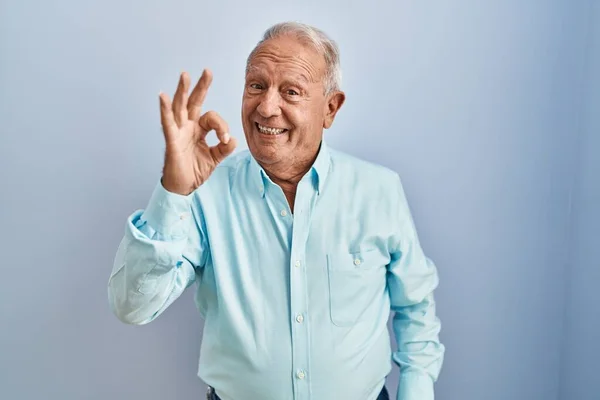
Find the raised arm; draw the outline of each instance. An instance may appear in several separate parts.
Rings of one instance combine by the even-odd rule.
[[[212,80],[212,74],[205,69],[197,85],[188,97],[190,78],[186,72],[181,75],[173,103],[165,93],[159,94],[161,119],[166,146],[163,174],[153,193],[146,209],[135,212],[128,217],[124,236],[119,245],[108,284],[108,296],[111,309],[122,322],[133,324],[145,324],[153,320],[180,296],[185,289],[201,274],[208,252],[203,217],[194,203],[194,191],[206,181],[220,162],[233,152],[237,141],[229,136],[227,124],[216,112],[207,112],[201,116],[201,108]],[[206,141],[207,134],[211,129],[215,131],[220,142],[210,148]]]

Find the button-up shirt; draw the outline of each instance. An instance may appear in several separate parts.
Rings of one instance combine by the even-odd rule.
[[[435,264],[422,251],[398,173],[333,149],[322,141],[316,161],[298,184],[293,213],[281,188],[271,180],[247,149],[234,154],[221,163],[206,182],[187,197],[166,191],[158,181],[146,208],[135,211],[128,217],[124,236],[118,248],[108,285],[109,303],[116,316],[125,323],[143,325],[157,318],[189,287],[195,283],[195,302],[204,323],[198,374],[224,400],[375,400],[394,364],[401,370],[397,400],[434,400],[433,386],[441,369],[445,346],[439,342],[440,321],[436,315],[433,293],[439,282]],[[392,310],[397,351],[393,351],[387,323]]]

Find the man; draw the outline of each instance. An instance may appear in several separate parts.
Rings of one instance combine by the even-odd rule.
[[[295,23],[281,23],[270,28],[248,58],[242,106],[243,127],[249,150],[231,155],[237,144],[224,120],[215,112],[200,113],[212,76],[206,69],[188,97],[190,78],[183,72],[172,103],[166,94],[160,93],[161,120],[166,142],[164,170],[145,210],[135,211],[128,220],[109,281],[109,299],[112,310],[122,322],[141,325],[154,320],[192,284],[197,283],[196,304],[205,321],[198,375],[209,387],[208,398],[228,400],[372,400],[389,398],[384,383],[394,361],[402,368],[397,400],[434,400],[434,384],[441,368],[444,349],[438,338],[440,323],[436,316],[433,292],[439,282],[435,265],[423,254],[398,175],[389,169],[360,160],[326,146],[322,130],[330,127],[346,96],[340,89],[339,53],[336,44],[317,28]],[[393,325],[399,351],[392,352],[387,326],[390,307],[395,313]],[[210,148],[205,139],[209,131],[214,130],[220,143]],[[368,121],[357,121],[357,129],[368,129]]]

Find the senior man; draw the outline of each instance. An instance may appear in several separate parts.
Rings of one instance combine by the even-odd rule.
[[[188,97],[190,77],[183,72],[173,99],[161,92],[160,109],[166,148],[163,172],[145,209],[130,214],[109,280],[109,304],[122,322],[141,325],[153,321],[191,285],[196,283],[196,306],[205,321],[198,375],[209,386],[208,399],[237,400],[362,400],[389,399],[384,380],[395,362],[401,369],[397,400],[433,400],[435,383],[443,361],[444,347],[439,340],[440,321],[436,315],[433,292],[438,283],[436,267],[423,253],[398,174],[384,167],[355,158],[326,146],[322,132],[331,126],[346,97],[341,89],[338,46],[320,30],[300,23],[281,23],[270,28],[248,57],[241,114],[248,150],[232,154],[237,144],[226,123],[216,112],[200,112],[213,76],[206,69]],[[394,311],[393,329],[399,350],[393,351],[387,326],[390,310]],[[205,136],[214,130],[220,142],[210,148]],[[356,120],[356,129],[369,129],[362,116]]]

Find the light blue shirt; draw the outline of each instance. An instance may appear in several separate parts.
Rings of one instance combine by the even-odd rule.
[[[146,208],[132,213],[116,255],[108,287],[109,303],[116,316],[125,323],[145,324],[155,319],[191,285],[196,284],[196,306],[205,321],[198,372],[200,378],[214,388],[223,400],[375,400],[394,362],[402,368],[397,400],[434,400],[433,387],[443,363],[444,347],[439,341],[440,321],[436,315],[433,293],[438,284],[437,269],[421,248],[399,176],[387,168],[364,161],[328,147],[323,140],[316,162],[298,184],[293,215],[281,188],[274,183],[246,149],[226,158],[203,185],[187,197],[169,192],[158,182]],[[391,309],[395,314],[392,325],[399,350],[393,353],[387,323]]]

